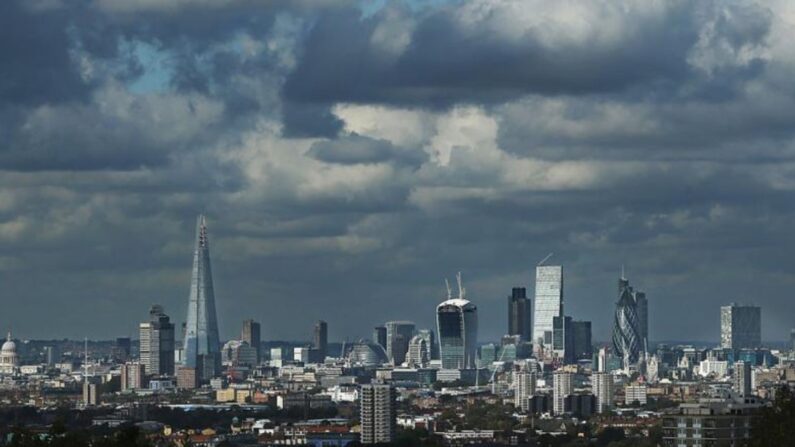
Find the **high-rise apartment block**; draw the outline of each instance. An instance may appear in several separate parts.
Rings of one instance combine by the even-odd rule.
[[[537,356],[542,350],[547,351],[551,348],[553,336],[553,318],[563,316],[563,278],[561,266],[550,266],[538,265],[536,269],[535,294],[532,330],[532,340]]]
[[[140,361],[145,367],[146,374],[153,375],[174,375],[174,349],[175,345],[174,334],[174,324],[170,322],[170,318],[165,314],[162,305],[153,305],[150,310],[150,317],[148,322],[140,323],[139,328],[140,345],[139,350]]]
[[[553,377],[553,414],[558,415],[565,413],[565,398],[573,393],[573,374],[569,372],[559,370],[554,372]]]
[[[733,387],[736,393],[741,397],[747,397],[752,395],[752,379],[751,364],[744,361],[736,361],[733,366],[733,373],[732,377]]]
[[[521,341],[531,341],[532,335],[531,327],[532,323],[531,303],[526,294],[526,289],[523,287],[513,287],[511,296],[508,297],[508,335],[520,336]]]
[[[368,384],[361,387],[360,399],[361,405],[360,411],[361,419],[361,444],[369,444],[389,443],[395,440],[397,411],[396,402],[396,390],[388,384]]]
[[[254,348],[256,352],[256,364],[262,361],[261,344],[261,327],[259,323],[251,319],[249,319],[244,321],[241,333],[241,341],[246,342],[249,346]]]
[[[743,305],[733,304],[726,306],[722,306],[720,319],[721,325],[721,347],[736,350],[748,348],[758,348],[761,344],[761,308],[757,306]]]
[[[146,374],[145,365],[139,362],[127,362],[121,366],[121,391],[134,390],[144,388],[146,381]]]
[[[605,372],[594,372],[591,378],[593,394],[596,396],[596,410],[599,414],[610,410],[613,406],[614,386],[614,382],[612,374]]]
[[[514,405],[517,410],[521,410],[523,412],[528,412],[530,409],[530,398],[534,395],[536,387],[536,376],[535,372],[521,370],[514,373]]]

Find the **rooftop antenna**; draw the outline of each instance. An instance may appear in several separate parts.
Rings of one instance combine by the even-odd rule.
[[[554,253],[551,252],[539,262],[538,262],[537,266],[541,266],[548,260],[552,257]]]
[[[451,287],[447,278],[445,278],[445,282],[447,293],[447,300],[452,299],[452,291]]]
[[[458,288],[459,290],[459,299],[464,299],[466,290],[463,288],[462,283],[462,278],[460,270],[456,275]]]

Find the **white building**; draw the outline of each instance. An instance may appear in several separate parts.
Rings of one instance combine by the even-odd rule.
[[[9,330],[7,337],[0,350],[0,374],[11,375],[18,373],[19,359],[16,350],[16,345],[12,338],[11,332]]]
[[[645,405],[647,402],[647,389],[646,385],[635,384],[633,385],[627,385],[625,388],[625,405],[630,405],[637,401],[641,405]]]
[[[705,377],[711,375],[721,378],[728,375],[728,361],[721,361],[708,359],[700,362],[698,370],[699,375]]]
[[[597,413],[602,413],[608,411],[613,407],[614,387],[614,382],[612,374],[605,372],[597,372],[592,374],[591,380],[592,382],[592,391],[596,398]]]
[[[535,393],[536,383],[536,374],[533,372],[523,370],[514,373],[514,405],[517,410],[521,410],[523,412],[528,412],[530,407],[529,398]]]
[[[572,394],[573,390],[573,374],[559,370],[553,373],[553,414],[557,415],[565,413],[565,397]]]

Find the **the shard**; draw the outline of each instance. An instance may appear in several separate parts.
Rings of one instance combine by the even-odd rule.
[[[183,366],[196,369],[196,376],[203,381],[209,380],[220,371],[220,344],[215,305],[214,291],[212,277],[206,221],[204,216],[200,215],[197,220],[195,246],[187,317],[184,341],[184,356]]]

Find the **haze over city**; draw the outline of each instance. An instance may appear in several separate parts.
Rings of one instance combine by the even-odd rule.
[[[549,253],[564,272],[566,313],[593,322],[593,340],[610,340],[620,271],[649,296],[651,339],[720,341],[719,307],[733,301],[762,307],[762,340],[787,340],[794,318],[793,160],[795,54],[791,51],[794,6],[789,2],[615,2],[467,1],[358,2],[345,0],[249,2],[51,1],[0,2],[0,325],[21,338],[112,338],[135,335],[151,304],[158,303],[179,323],[187,311],[196,214],[207,215],[221,339],[236,337],[245,318],[258,320],[265,340],[306,340],[317,319],[328,320],[332,341],[370,336],[373,325],[400,318],[433,328],[435,306],[447,297],[443,281],[461,270],[469,299],[478,305],[480,341],[498,340],[506,331],[505,301],[514,286],[526,287],[532,298],[536,264]]]

